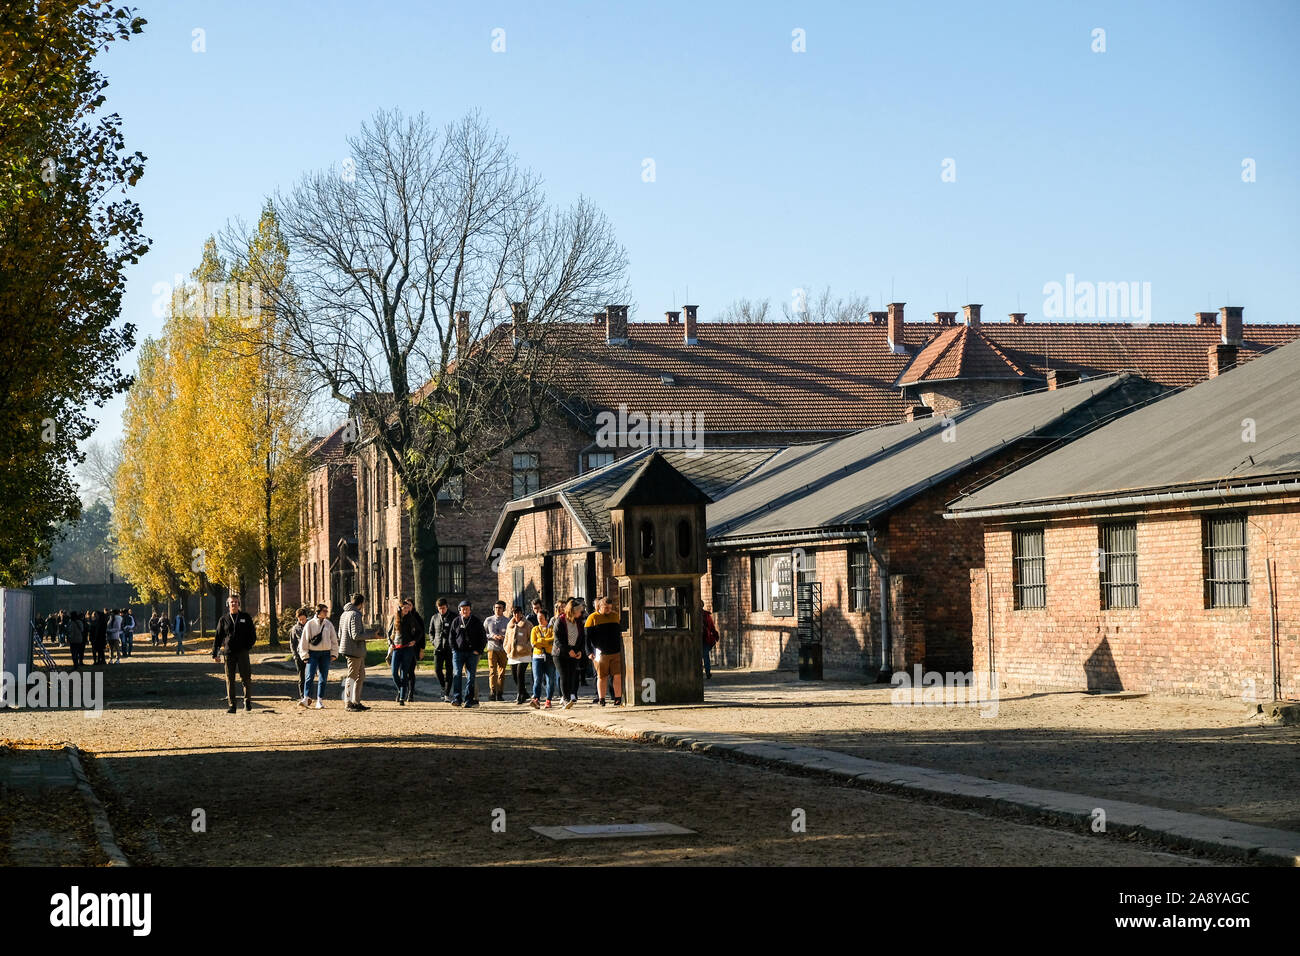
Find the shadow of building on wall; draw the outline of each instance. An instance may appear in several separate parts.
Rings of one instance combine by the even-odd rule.
[[[1124,690],[1123,685],[1112,655],[1107,638],[1103,637],[1101,641],[1085,662],[1085,674],[1088,692],[1110,692]]]

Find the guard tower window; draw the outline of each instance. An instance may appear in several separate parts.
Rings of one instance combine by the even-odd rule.
[[[655,533],[653,523],[649,520],[643,520],[640,525],[639,537],[640,539],[640,553],[642,558],[648,559],[653,558],[655,551]]]
[[[682,518],[677,525],[677,549],[679,557],[684,558],[690,557],[692,549],[692,530],[690,521]]]

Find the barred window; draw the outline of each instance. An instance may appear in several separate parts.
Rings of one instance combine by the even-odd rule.
[[[512,578],[513,604],[521,608],[528,608],[525,592],[525,574],[523,566],[517,566],[512,569]]]
[[[849,611],[869,611],[870,589],[870,570],[869,553],[866,548],[852,548],[849,553]]]
[[[439,595],[448,597],[465,595],[466,591],[466,548],[462,546],[439,546],[438,587]]]
[[[1044,608],[1046,595],[1045,574],[1044,529],[1013,531],[1013,577],[1014,605],[1015,609]]]
[[[1099,565],[1102,609],[1125,608],[1134,608],[1138,606],[1137,552],[1136,541],[1136,522],[1102,524],[1099,529],[1100,540]]]
[[[1226,515],[1203,518],[1205,604],[1207,608],[1248,606],[1248,590],[1246,517],[1242,515]]]
[[[690,627],[690,611],[687,604],[691,592],[690,588],[668,587],[655,587],[645,586],[643,592],[644,628],[649,629],[684,629]]]
[[[517,498],[532,494],[540,489],[540,455],[536,453],[513,453],[512,458],[512,497]]]

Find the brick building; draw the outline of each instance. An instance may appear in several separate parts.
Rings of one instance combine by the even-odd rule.
[[[345,440],[348,425],[336,429],[318,443],[309,453],[313,464],[306,481],[306,500],[303,504],[301,522],[306,534],[298,576],[303,603],[313,605],[323,602],[330,607],[332,616],[337,616],[357,585],[356,550],[358,492],[356,485],[353,449]]]
[[[665,454],[670,464],[714,500],[707,508],[709,566],[703,590],[723,635],[719,663],[767,667],[789,665],[797,658],[795,582],[814,584],[807,609],[819,626],[828,667],[878,674],[887,644],[891,669],[922,663],[931,668],[971,668],[968,568],[983,563],[981,530],[943,522],[943,505],[964,486],[1052,444],[1067,441],[1165,392],[1163,387],[1128,374],[954,410],[950,416],[868,429],[839,438],[778,448],[709,448],[697,457],[675,451]],[[505,506],[489,545],[505,549],[499,572],[501,597],[508,600],[609,592],[610,517],[604,503],[639,464],[644,452]]]
[[[930,398],[946,412],[968,403],[1129,369],[1163,385],[1182,386],[1208,376],[1207,350],[1224,349],[1223,361],[1245,361],[1261,350],[1300,335],[1300,326],[1241,325],[1241,309],[1225,309],[1223,323],[1216,325],[1213,313],[1199,313],[1196,324],[1030,323],[1018,312],[1011,322],[980,323],[979,306],[967,306],[967,322],[958,326],[954,313],[935,313],[934,321],[904,322],[904,303],[894,303],[865,323],[699,323],[695,305],[668,312],[663,322],[628,322],[627,306],[611,306],[585,323],[573,323],[567,386],[541,430],[497,458],[492,475],[467,487],[446,490],[439,504],[440,590],[450,598],[469,594],[479,600],[497,591],[496,555],[487,546],[496,518],[507,501],[528,495],[637,451],[639,446],[625,434],[611,442],[602,438],[602,416],[690,416],[692,435],[708,447],[781,445],[844,436],[863,428],[925,415],[922,397],[942,393],[946,400]],[[364,442],[356,452],[358,582],[387,614],[395,597],[414,589],[407,510],[391,468]],[[1023,372],[1014,379],[987,379],[986,342]],[[954,364],[944,336],[965,335],[959,351],[968,360]]]
[[[1292,344],[1142,409],[951,503],[947,516],[954,528],[982,528],[986,561],[972,570],[969,582],[976,667],[995,670],[1004,687],[1117,690],[1262,698],[1300,696],[1300,383],[1300,344]]]

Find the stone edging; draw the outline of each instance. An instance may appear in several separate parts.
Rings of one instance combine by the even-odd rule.
[[[688,749],[698,753],[803,772],[899,796],[928,798],[934,801],[1004,813],[1018,811],[1074,827],[1090,825],[1096,808],[1105,810],[1106,835],[1135,835],[1156,841],[1170,849],[1190,850],[1238,862],[1276,866],[1300,867],[1300,833],[1137,804],[999,782],[963,774],[871,760],[839,752],[641,721],[607,722],[560,711],[540,711],[544,716],[567,721],[577,726],[620,737]]]
[[[71,742],[63,742],[63,747],[77,782],[77,789],[81,794],[91,816],[97,841],[101,849],[108,859],[110,866],[129,867],[129,862],[117,844],[104,807],[95,794],[79,758],[79,749]]]

